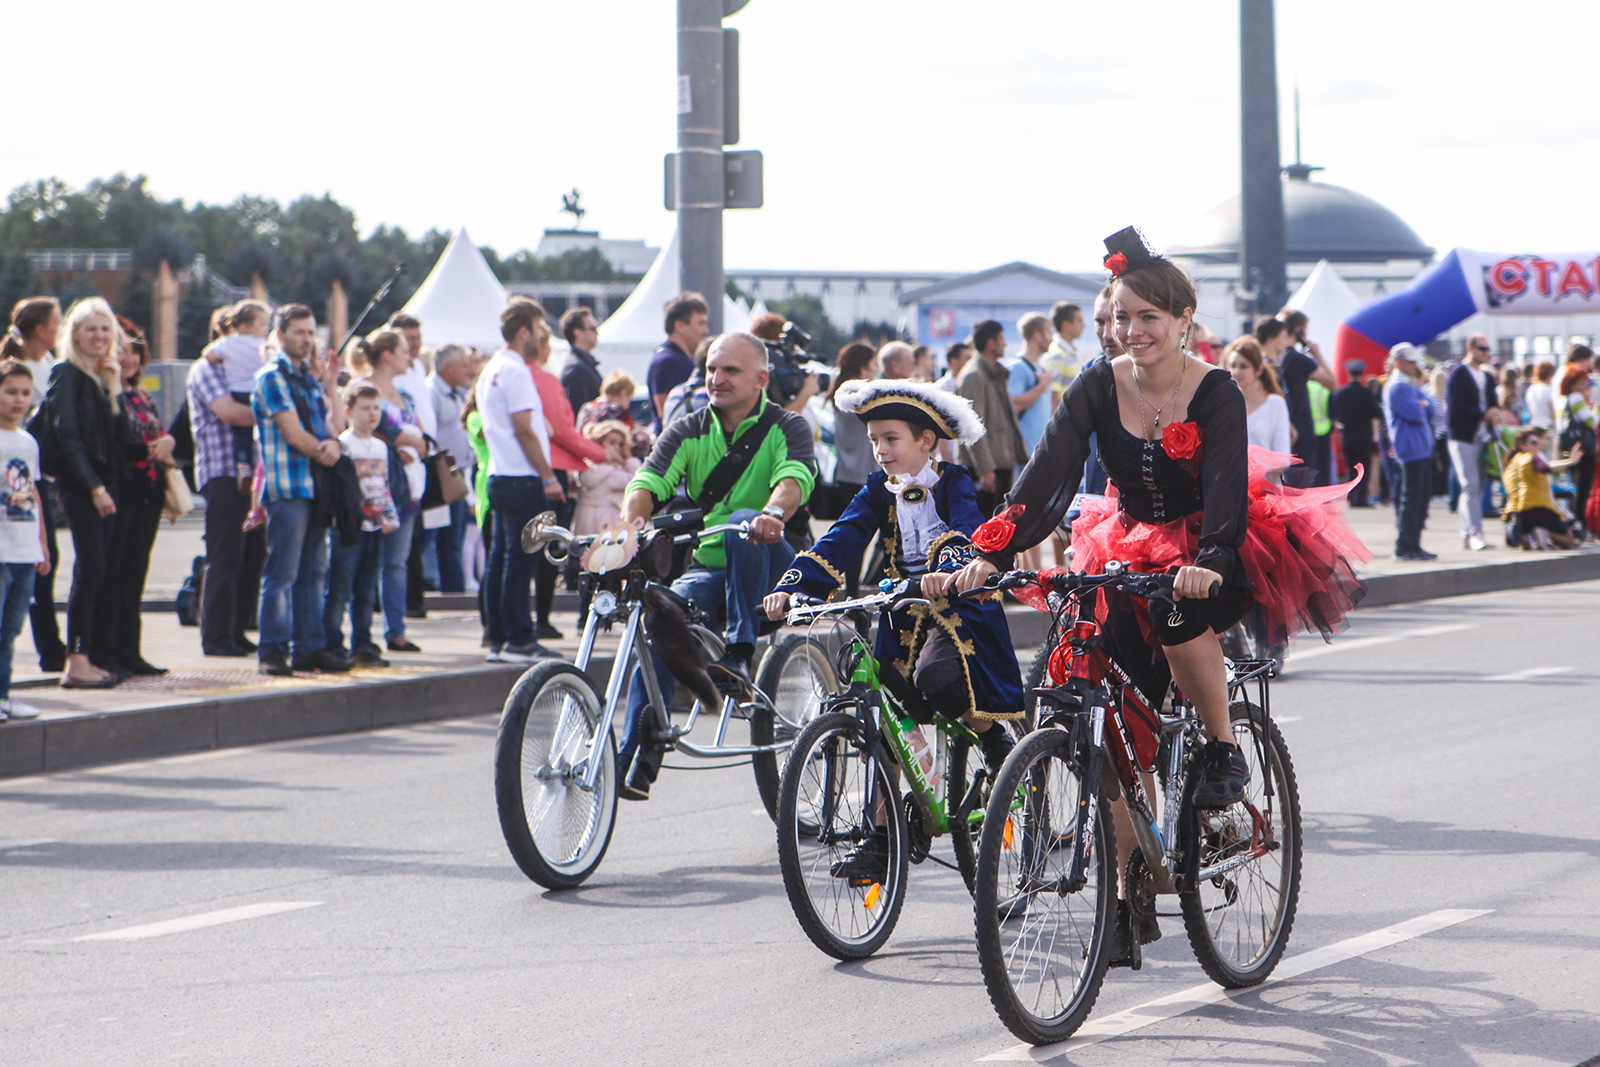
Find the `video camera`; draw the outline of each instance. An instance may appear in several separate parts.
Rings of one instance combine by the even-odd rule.
[[[774,400],[784,405],[798,395],[808,375],[817,374],[819,391],[826,392],[831,384],[831,366],[814,358],[805,348],[811,341],[811,337],[792,321],[784,325],[780,342],[766,342],[770,366],[770,387]]]

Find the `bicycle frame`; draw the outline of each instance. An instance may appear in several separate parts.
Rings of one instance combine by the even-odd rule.
[[[1070,893],[1083,888],[1093,846],[1102,776],[1109,765],[1114,786],[1127,803],[1135,837],[1158,894],[1178,893],[1174,847],[1180,803],[1185,785],[1186,756],[1202,730],[1192,704],[1174,689],[1172,714],[1160,713],[1104,648],[1099,627],[1087,600],[1079,594],[1068,597],[1059,609],[1050,636],[1053,641],[1064,628],[1057,650],[1070,652],[1065,684],[1040,693],[1041,697],[1065,704],[1063,691],[1078,701],[1078,710],[1066,706],[1053,718],[1055,725],[1079,731],[1087,730],[1088,757],[1079,777],[1079,824],[1065,888]],[[1195,873],[1200,881],[1248,863],[1276,845],[1269,819],[1250,806],[1253,823],[1252,844],[1245,852]],[[1274,668],[1270,660],[1230,664],[1229,699],[1256,680],[1260,708],[1268,715],[1266,679]],[[1165,787],[1159,823],[1141,773],[1154,773],[1162,744],[1166,747]],[[1127,715],[1131,712],[1160,725],[1153,738],[1155,751],[1144,761]],[[1063,628],[1061,620],[1071,605],[1077,608],[1077,620]]]
[[[875,742],[879,737],[886,741],[896,763],[906,776],[913,800],[923,818],[923,828],[931,838],[948,833],[952,815],[947,794],[948,779],[945,773],[950,738],[960,738],[977,750],[979,736],[963,723],[935,715],[930,724],[936,732],[932,742],[935,754],[934,773],[939,780],[933,783],[911,751],[910,740],[898,721],[908,711],[896,697],[892,685],[884,686],[885,671],[863,638],[853,636],[842,652],[852,661],[847,688],[824,702],[824,713],[852,704],[858,711],[868,757],[867,771],[868,793],[864,806],[865,818],[872,819],[877,811],[876,776],[879,747]],[[840,614],[870,606],[886,607],[890,601],[885,594],[827,606],[823,611],[803,609],[790,615]],[[975,797],[962,797],[956,812],[967,810],[969,819],[973,817],[969,804]]]

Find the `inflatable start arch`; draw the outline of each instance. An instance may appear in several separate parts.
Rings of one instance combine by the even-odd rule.
[[[1362,359],[1373,371],[1382,366],[1391,346],[1403,342],[1422,345],[1475,314],[1504,315],[1580,314],[1600,312],[1600,253],[1590,252],[1570,255],[1500,254],[1455,248],[1403,289],[1365,306],[1339,326],[1335,347],[1336,365],[1341,369],[1351,359]]]

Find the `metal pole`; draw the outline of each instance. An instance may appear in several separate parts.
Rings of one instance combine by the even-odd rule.
[[[1257,313],[1272,314],[1280,309],[1288,297],[1286,235],[1282,190],[1275,52],[1274,0],[1240,0],[1240,47],[1242,202],[1240,266],[1242,285],[1258,291]]]
[[[724,279],[722,235],[722,216],[726,192],[723,151],[724,117],[722,0],[677,0],[679,100],[676,185],[678,204],[680,286],[703,294],[709,307],[709,327],[713,334],[722,332]]]

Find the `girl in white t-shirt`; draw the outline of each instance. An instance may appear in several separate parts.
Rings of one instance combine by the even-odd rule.
[[[1260,347],[1253,337],[1247,336],[1235,340],[1224,350],[1221,365],[1228,370],[1244,395],[1247,414],[1248,443],[1275,453],[1286,454],[1290,452],[1293,434],[1287,405],[1273,368],[1265,361]]]
[[[10,697],[13,647],[31,608],[36,577],[51,572],[41,514],[40,497],[35,488],[39,473],[39,448],[34,438],[19,426],[33,404],[33,379],[30,369],[21,361],[9,360],[0,365],[0,720],[37,718],[38,710]]]

